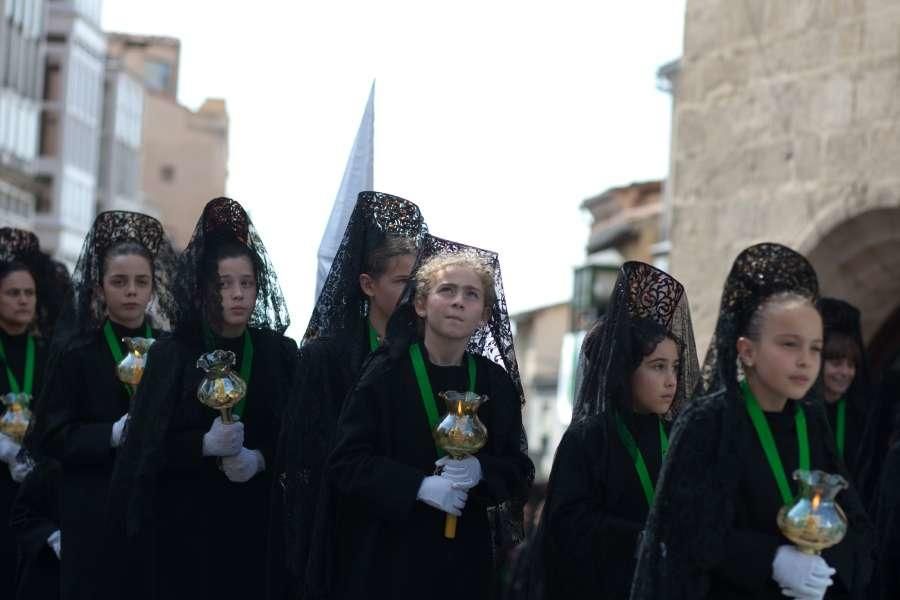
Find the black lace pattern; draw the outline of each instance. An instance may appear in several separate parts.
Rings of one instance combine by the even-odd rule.
[[[148,316],[155,326],[163,328],[169,324],[174,313],[175,300],[172,291],[172,277],[174,272],[175,254],[160,222],[154,218],[144,214],[124,211],[107,211],[98,215],[86,237],[73,274],[73,295],[70,303],[64,310],[54,334],[51,361],[56,351],[63,351],[71,342],[80,337],[91,334],[99,329],[106,317],[106,307],[99,292],[102,282],[103,264],[108,250],[119,243],[131,241],[142,245],[152,256],[154,293],[147,310]]]
[[[633,355],[631,329],[638,320],[654,321],[679,341],[680,365],[676,394],[666,418],[673,419],[693,390],[699,370],[688,301],[683,286],[668,274],[646,263],[631,261],[622,266],[613,290],[607,312],[586,337],[581,350],[580,362],[582,378],[573,413],[573,422],[578,422],[588,417],[606,413],[609,406],[624,401],[623,391],[627,389],[630,372],[627,358]]]
[[[253,328],[268,329],[281,334],[289,327],[290,320],[283,294],[273,265],[263,243],[248,214],[236,200],[220,196],[207,203],[196,225],[192,238],[179,259],[174,284],[174,293],[176,304],[173,332],[179,337],[201,336],[203,323],[209,322],[208,307],[205,302],[207,294],[205,264],[221,244],[236,243],[245,246],[256,258],[257,298],[248,325]]]
[[[304,340],[322,337],[342,337],[353,340],[361,339],[363,322],[368,310],[368,301],[359,288],[359,276],[364,270],[367,257],[371,251],[381,245],[387,236],[411,238],[419,248],[427,232],[427,227],[419,209],[415,204],[398,196],[372,191],[365,191],[360,193],[328,275],[316,303],[304,336]]]

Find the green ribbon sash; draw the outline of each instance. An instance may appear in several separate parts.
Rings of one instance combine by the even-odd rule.
[[[838,401],[836,413],[836,426],[835,430],[836,440],[836,444],[839,455],[842,459],[844,458],[846,434],[846,400],[842,398]]]
[[[777,448],[771,430],[764,414],[747,382],[743,379],[740,383],[747,411],[752,421],[761,445],[773,474],[784,504],[787,505],[793,502],[794,498]],[[802,407],[798,403],[795,414],[795,424],[798,446],[799,460],[799,469],[810,470],[810,451],[805,413]]]
[[[423,407],[427,416],[429,431],[433,431],[440,421],[434,394],[419,343],[414,343],[408,348],[418,386]],[[469,385],[468,391],[474,393],[476,380],[476,363],[471,354],[466,353],[467,361]],[[437,448],[438,457],[442,457],[445,453],[442,449]]]
[[[10,392],[17,394],[22,393],[32,396],[35,362],[35,342],[33,336],[28,335],[26,341],[26,351],[23,382],[21,388],[18,381],[13,372],[6,355],[5,349],[0,339],[0,359],[4,363],[10,390]]]
[[[377,333],[371,323],[367,321],[368,326],[369,342],[370,351],[373,352],[379,348],[380,344]]]
[[[618,413],[615,413],[615,421],[618,435],[621,441],[632,460],[639,480],[649,507],[652,506],[655,491],[653,482],[650,477],[644,458],[633,436]],[[665,458],[668,448],[668,439],[661,420],[658,421],[661,454],[661,458]]]

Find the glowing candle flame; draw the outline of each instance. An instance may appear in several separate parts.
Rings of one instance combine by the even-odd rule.
[[[464,415],[463,414],[463,404],[461,401],[457,403],[457,414],[460,416]]]
[[[813,511],[817,511],[820,504],[820,502],[821,498],[819,493],[816,493],[813,498],[812,501],[812,509]]]

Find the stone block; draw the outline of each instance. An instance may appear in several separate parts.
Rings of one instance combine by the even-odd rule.
[[[856,106],[857,120],[864,122],[870,122],[878,119],[889,118],[900,114],[900,62],[895,60],[873,66],[863,72],[857,85]]]
[[[870,132],[868,160],[866,166],[866,170],[869,178],[876,181],[880,179],[895,179],[900,171],[900,123],[893,126],[875,128]]]
[[[767,35],[770,39],[784,36],[807,30],[813,23],[816,15],[818,0],[769,0],[766,4],[764,27]],[[734,2],[737,7],[744,2]]]
[[[676,95],[676,100],[678,104],[683,106],[689,104],[701,101],[705,95],[702,67],[703,59],[688,60],[685,56],[682,60],[681,68],[678,75]]]
[[[686,58],[692,58],[709,54],[723,47],[727,42],[722,24],[727,10],[732,10],[729,3],[725,3],[720,0],[688,0],[686,9],[684,47],[683,51]]]
[[[739,184],[744,188],[775,187],[785,184],[792,179],[792,148],[790,142],[777,142],[747,149],[742,166],[742,177]]]
[[[698,109],[680,106],[676,110],[676,126],[678,138],[678,144],[677,155],[683,154],[687,154],[698,151],[706,146],[706,131],[707,123],[705,117],[704,112]]]
[[[862,32],[862,50],[867,55],[881,55],[893,56],[900,53],[900,3],[893,2],[894,8],[891,10],[871,11],[867,13]]]
[[[809,133],[803,133],[796,135],[793,141],[793,153],[794,179],[802,182],[811,181],[817,179],[822,172],[823,165],[822,152],[822,143],[819,135],[813,132]]]
[[[825,159],[826,177],[833,180],[841,180],[858,178],[860,174],[859,170],[866,158],[868,138],[867,133],[860,129],[851,129],[829,135],[826,142],[825,153]]]
[[[733,53],[714,53],[701,60],[699,66],[701,70],[702,96],[705,100],[711,96],[726,96],[734,94],[735,90],[745,85],[748,77],[748,67],[745,55],[737,55]]]
[[[839,24],[859,17],[865,12],[866,6],[866,0],[820,0],[815,10],[814,21],[815,26],[820,27],[831,27]]]
[[[810,125],[818,131],[845,128],[851,124],[854,114],[854,102],[855,86],[850,73],[837,71],[829,75],[812,81],[808,91],[811,95],[811,104]]]

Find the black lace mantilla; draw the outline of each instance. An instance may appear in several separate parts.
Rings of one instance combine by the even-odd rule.
[[[495,302],[490,308],[490,317],[472,334],[467,348],[468,352],[481,355],[502,366],[513,381],[523,405],[525,400],[513,342],[513,338],[504,291],[498,253],[430,235],[426,235],[416,262],[415,271],[430,258],[439,254],[453,254],[468,253],[477,257],[491,268],[495,284]],[[387,337],[391,342],[392,352],[405,352],[412,340],[419,336],[419,318],[415,312],[413,304],[415,291],[415,283],[414,278],[405,291],[398,307],[391,319],[388,328]]]
[[[368,303],[359,286],[359,276],[364,270],[367,257],[371,251],[381,245],[388,236],[410,238],[419,248],[427,231],[427,227],[419,209],[415,204],[398,196],[372,191],[365,191],[360,193],[328,275],[313,311],[304,336],[305,340],[321,337],[343,337],[354,340],[362,338],[362,325],[368,309]]]
[[[701,377],[697,393],[703,395],[723,389],[726,382],[737,382],[737,354],[735,344],[738,334],[744,330],[752,316],[765,299],[782,292],[792,292],[815,300],[819,292],[818,280],[814,269],[804,256],[785,246],[774,243],[762,243],[750,247],[741,252],[735,260],[724,286],[717,326],[702,366]]]
[[[129,241],[135,242],[146,248],[153,258],[154,294],[147,311],[150,318],[158,327],[168,325],[174,312],[174,298],[171,287],[175,261],[175,254],[159,221],[145,214],[123,211],[107,211],[98,215],[86,237],[72,277],[74,292],[72,301],[61,317],[54,336],[53,347],[63,349],[75,338],[91,334],[99,329],[106,317],[106,308],[101,296],[96,292],[100,287],[104,261],[108,250],[117,244]]]
[[[192,238],[179,259],[174,287],[176,304],[174,332],[179,336],[200,336],[203,322],[208,322],[207,307],[205,301],[207,295],[205,265],[210,257],[221,244],[236,243],[245,246],[256,257],[257,297],[249,323],[252,328],[268,329],[281,334],[289,327],[290,320],[283,294],[271,260],[259,235],[245,209],[235,200],[220,196],[207,203],[196,225]]]
[[[661,326],[678,340],[680,353],[680,369],[676,395],[667,415],[670,419],[679,411],[693,390],[699,370],[688,303],[683,286],[668,274],[646,263],[631,261],[621,267],[606,313],[586,337],[581,350],[580,363],[583,375],[573,413],[573,423],[606,412],[610,404],[623,401],[622,391],[627,389],[630,372],[628,360],[633,354],[631,328],[639,320],[649,320]]]

